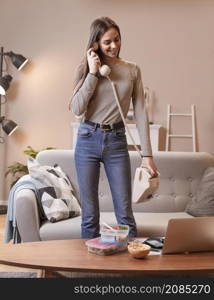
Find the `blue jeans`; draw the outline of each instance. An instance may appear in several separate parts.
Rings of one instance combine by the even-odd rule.
[[[103,163],[110,187],[112,196],[115,214],[118,224],[130,225],[129,237],[137,237],[137,232],[136,225],[132,210],[131,201],[131,174],[130,161],[125,132],[125,128],[115,129],[111,131],[104,131],[95,126],[84,123],[80,123],[75,151],[75,163],[80,193],[80,200],[82,212],[82,219],[81,230],[82,238],[91,238],[98,237],[100,228],[99,223],[100,214],[99,207],[98,189],[100,170],[100,163]]]

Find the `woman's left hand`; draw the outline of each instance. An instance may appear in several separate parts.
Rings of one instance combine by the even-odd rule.
[[[158,175],[157,167],[156,166],[152,157],[146,157],[142,158],[146,161],[147,166],[151,173],[152,177],[157,177]]]

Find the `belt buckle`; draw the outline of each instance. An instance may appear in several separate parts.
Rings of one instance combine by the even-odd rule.
[[[109,124],[100,124],[100,129],[103,131],[109,131],[113,129],[113,128],[114,127]],[[105,126],[109,126],[111,128],[105,128]]]

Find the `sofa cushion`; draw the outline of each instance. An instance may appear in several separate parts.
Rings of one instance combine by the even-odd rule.
[[[186,212],[196,217],[199,216],[214,216],[214,167],[210,167],[205,170],[205,171],[202,178],[197,190],[196,195],[188,204],[186,208]]]
[[[161,213],[143,213],[139,212],[134,214],[134,216],[136,221],[138,233],[138,237],[147,237],[164,236],[166,231],[167,225],[169,220],[173,218],[194,218],[185,212]],[[81,217],[79,216],[74,218],[60,221],[56,223],[50,223],[49,221],[45,221],[40,228],[40,234],[41,240],[46,240],[73,239],[81,237]],[[115,224],[117,223],[115,215],[113,212],[101,212],[100,217],[100,223],[103,221],[109,224]]]
[[[40,228],[40,237],[42,241],[49,240],[56,240],[71,239],[80,238],[81,236],[81,218],[82,217],[78,216],[77,217],[71,218],[64,220],[59,220],[61,221],[55,223],[51,223],[48,221],[43,222],[43,223]]]
[[[134,212],[134,217],[136,222],[137,228],[138,237],[150,237],[165,236],[166,229],[168,224],[168,221],[173,218],[193,218],[192,216],[185,212],[164,212],[166,213],[160,212],[144,212],[146,213],[140,212]],[[101,212],[100,218],[101,222],[102,220],[109,224],[114,224],[116,221],[115,215],[114,213],[106,212]]]
[[[38,191],[38,202],[43,218],[47,218],[50,222],[54,222],[71,217],[74,217],[80,214],[80,207],[77,200],[72,192],[73,190],[71,183],[68,177],[62,170],[59,165],[51,166],[43,166],[39,164],[36,160],[30,157],[27,164],[29,172],[29,174],[36,186]]]

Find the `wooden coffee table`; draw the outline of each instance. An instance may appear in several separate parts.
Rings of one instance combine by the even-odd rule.
[[[73,239],[69,240],[45,241],[6,245],[1,246],[0,251],[0,263],[13,266],[38,269],[42,269],[48,271],[86,272],[95,273],[106,273],[106,277],[109,273],[134,276],[138,275],[142,276],[157,275],[214,275],[214,252],[206,252],[186,254],[156,255],[150,255],[143,259],[135,259],[126,251],[107,256],[100,256],[96,254],[89,253],[85,244],[85,239]]]

